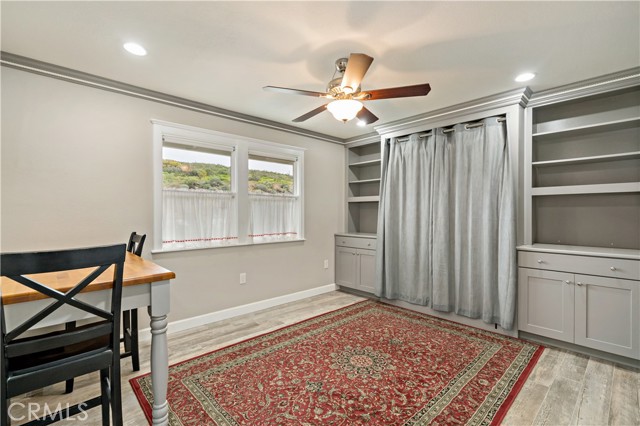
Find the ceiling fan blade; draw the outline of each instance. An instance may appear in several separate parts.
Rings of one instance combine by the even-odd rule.
[[[341,84],[343,90],[348,87],[352,88],[351,92],[345,91],[347,93],[352,93],[357,90],[363,78],[373,61],[373,58],[367,55],[359,53],[352,53],[348,60],[346,69]]]
[[[302,122],[322,112],[327,109],[327,104],[325,104],[293,120],[293,122]]]
[[[368,125],[378,120],[379,118],[372,113],[371,111],[364,107],[357,113],[356,118]]]
[[[407,86],[366,91],[361,93],[365,96],[361,96],[363,100],[372,100],[419,96],[424,96],[428,94],[431,89],[429,84],[421,84],[417,85]]]
[[[316,97],[332,97],[327,93],[310,91],[295,89],[287,88],[272,86],[266,86],[262,88],[267,91],[289,94],[293,94],[309,96]]]

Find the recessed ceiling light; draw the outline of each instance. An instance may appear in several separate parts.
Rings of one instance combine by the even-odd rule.
[[[532,79],[536,76],[536,74],[528,72],[527,73],[523,73],[517,76],[515,79],[516,82],[523,82],[528,81]]]
[[[123,46],[125,50],[126,50],[132,54],[138,56],[143,56],[147,55],[147,52],[145,48],[140,45],[136,43],[128,42],[130,43],[125,43]]]
[[[357,125],[361,127],[365,127],[367,124],[367,122],[363,120],[358,120]]]

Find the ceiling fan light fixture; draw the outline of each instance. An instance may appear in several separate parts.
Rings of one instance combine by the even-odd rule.
[[[341,121],[346,122],[356,117],[357,113],[363,108],[363,104],[358,101],[350,99],[343,99],[341,100],[336,100],[328,104],[327,108],[336,119]]]

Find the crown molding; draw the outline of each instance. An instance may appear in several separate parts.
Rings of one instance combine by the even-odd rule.
[[[366,143],[364,144],[373,142],[380,141],[380,136],[377,132],[373,132],[368,134],[352,137],[344,140],[345,145],[351,146]]]
[[[151,90],[64,67],[13,54],[5,51],[0,51],[0,65],[73,83],[143,99],[214,116],[307,137],[331,143],[344,144],[344,139],[253,116],[225,109],[156,91]]]
[[[527,106],[535,107],[598,94],[627,88],[640,85],[640,67],[630,69],[605,75],[590,79],[584,80],[559,87],[535,93]]]
[[[488,110],[515,105],[519,105],[522,107],[526,107],[533,92],[527,87],[504,92],[429,112],[399,120],[375,127],[375,130],[381,135],[397,132],[405,129],[418,127],[427,126],[431,123],[454,120],[459,116],[480,113]]]

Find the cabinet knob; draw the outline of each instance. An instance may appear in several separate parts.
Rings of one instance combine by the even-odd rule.
[[[578,286],[582,286],[584,284],[582,282],[578,282],[576,283]]]
[[[538,259],[537,262],[538,264],[542,264],[543,263],[542,259]]]
[[[616,268],[612,266],[610,268],[611,271],[616,271]]]
[[[567,284],[571,284],[571,281],[569,280],[565,280],[566,285]]]
[[[370,247],[371,245],[371,243],[368,243],[367,246]]]

